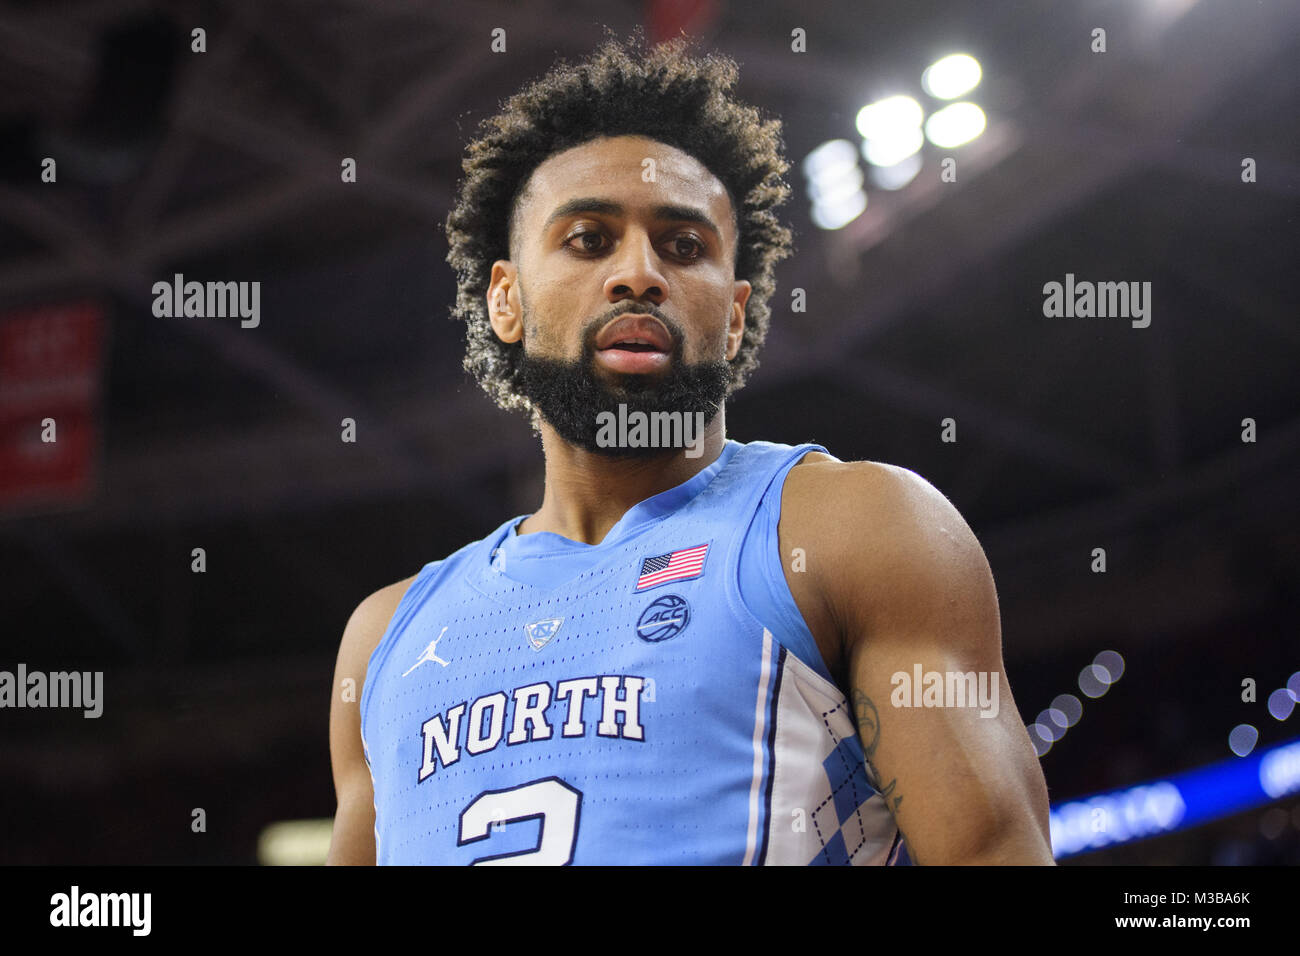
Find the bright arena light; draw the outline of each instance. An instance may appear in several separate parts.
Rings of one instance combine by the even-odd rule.
[[[855,219],[867,208],[867,195],[860,190],[858,192],[841,203],[833,205],[814,204],[810,214],[815,225],[824,230],[838,230]]]
[[[830,230],[840,229],[863,213],[867,204],[867,197],[862,189],[864,174],[858,163],[856,146],[848,140],[840,139],[826,142],[811,152],[804,160],[802,166],[808,182],[809,195],[812,200],[811,218],[820,229]]]
[[[1101,679],[1108,684],[1116,682],[1124,673],[1125,665],[1123,658],[1119,653],[1112,650],[1106,650],[1097,654],[1094,659],[1093,664],[1106,672],[1107,676]]]
[[[1267,707],[1271,716],[1280,721],[1284,721],[1289,718],[1295,706],[1291,693],[1287,688],[1280,688],[1273,691],[1268,698]]]
[[[1036,754],[1040,758],[1050,751],[1055,737],[1036,722],[1027,727],[1027,731]]]
[[[1079,675],[1078,685],[1082,693],[1086,696],[1094,699],[1102,696],[1108,691],[1110,680],[1110,675],[1105,669],[1095,664],[1089,664],[1082,669]]]
[[[1069,726],[1073,726],[1081,718],[1082,710],[1082,704],[1077,697],[1071,694],[1060,694],[1052,701],[1051,708],[1065,714]]]
[[[856,118],[857,129],[864,139],[888,141],[907,131],[920,127],[924,116],[921,105],[912,97],[904,95],[895,95],[862,107]]]
[[[328,853],[334,821],[331,817],[280,822],[269,825],[259,835],[257,852],[259,863],[263,865],[324,865]]]
[[[924,71],[922,78],[922,86],[929,95],[939,99],[951,99],[960,96],[973,89],[979,84],[982,74],[980,65],[976,59],[966,54],[952,54],[937,61]]]
[[[942,148],[955,148],[971,141],[981,135],[988,123],[983,111],[975,103],[962,102],[947,106],[930,116],[925,123],[925,135],[934,144]]]
[[[886,166],[872,166],[869,174],[873,184],[880,188],[891,191],[903,188],[917,176],[922,168],[923,162],[920,154],[914,154],[900,162]]]
[[[1239,757],[1244,757],[1250,754],[1258,740],[1259,735],[1256,728],[1248,724],[1240,724],[1233,728],[1229,735],[1229,747],[1232,752]]]
[[[1064,736],[1065,730],[1064,721],[1058,722],[1054,719],[1049,709],[1043,709],[1035,719],[1035,724],[1039,729],[1039,733],[1051,742],[1059,741]]]
[[[924,135],[919,125],[915,127],[902,127],[880,137],[868,139],[863,142],[863,156],[875,166],[886,167],[895,166],[920,151],[924,143]]]
[[[811,182],[818,180],[827,175],[834,176],[849,168],[857,167],[857,150],[849,140],[837,139],[821,144],[806,157],[802,165],[805,176]]]
[[[809,195],[816,205],[838,205],[848,200],[861,189],[864,181],[864,175],[860,167],[856,165],[837,169],[832,173],[824,174],[809,183]]]

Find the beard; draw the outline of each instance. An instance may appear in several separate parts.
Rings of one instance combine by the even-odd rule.
[[[670,327],[674,341],[671,363],[667,372],[656,376],[630,373],[597,373],[594,342],[598,324],[594,324],[585,337],[581,358],[571,362],[523,353],[516,380],[520,393],[529,400],[537,414],[555,429],[565,441],[593,453],[616,459],[641,459],[662,456],[673,451],[662,447],[609,447],[597,442],[602,412],[618,417],[621,404],[628,414],[641,411],[647,417],[656,412],[688,414],[703,413],[705,423],[712,421],[724,402],[731,379],[730,365],[724,360],[689,364],[682,361],[682,335]]]

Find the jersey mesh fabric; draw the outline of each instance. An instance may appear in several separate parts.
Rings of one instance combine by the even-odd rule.
[[[816,446],[727,442],[719,458],[685,483],[633,506],[597,546],[545,532],[517,535],[518,517],[417,574],[370,660],[361,700],[363,742],[375,792],[377,860],[381,863],[706,863],[888,863],[897,833],[881,799],[867,784],[861,751],[842,694],[830,681],[792,601],[770,552],[759,563],[767,584],[741,592],[741,549],[773,550],[780,486],[790,467]],[[703,548],[703,562],[665,581],[644,586],[646,564]],[[777,510],[762,504],[775,494]]]

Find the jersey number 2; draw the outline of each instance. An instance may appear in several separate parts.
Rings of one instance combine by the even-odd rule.
[[[538,844],[534,849],[477,858],[471,865],[566,865],[572,862],[576,843],[582,793],[556,777],[548,777],[503,790],[484,791],[461,812],[458,845],[463,846],[489,838],[492,829],[503,827],[507,824],[535,819],[540,819]]]

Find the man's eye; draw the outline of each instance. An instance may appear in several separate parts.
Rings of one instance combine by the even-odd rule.
[[[598,232],[589,231],[574,234],[565,243],[578,251],[590,253],[595,253],[602,250],[605,236]],[[574,246],[575,239],[578,245]]]
[[[675,254],[682,258],[691,259],[699,257],[703,252],[703,244],[697,239],[691,236],[683,235],[673,239],[672,243]]]

